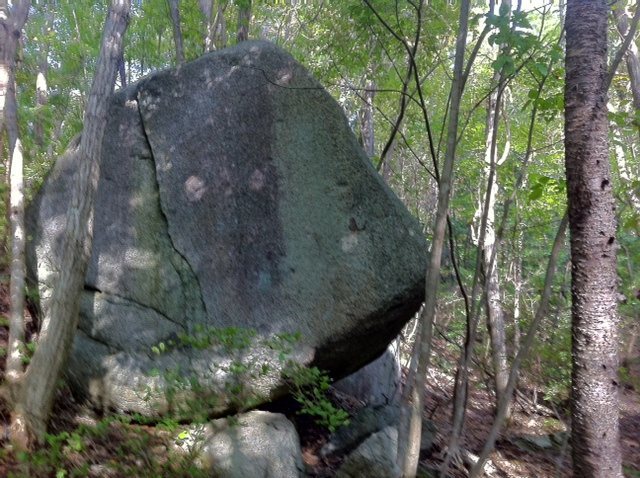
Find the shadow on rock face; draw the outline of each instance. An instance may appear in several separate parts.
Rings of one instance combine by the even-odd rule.
[[[340,107],[309,73],[286,52],[266,42],[245,42],[235,47],[209,54],[178,69],[156,73],[114,95],[111,104],[95,208],[93,251],[85,283],[79,333],[76,339],[69,374],[77,390],[101,406],[152,415],[164,412],[139,398],[140,390],[156,387],[161,395],[171,384],[163,375],[168,371],[193,382],[185,395],[218,394],[217,414],[244,407],[234,397],[234,376],[242,370],[251,403],[269,400],[283,391],[282,371],[285,361],[318,365],[337,377],[349,374],[380,354],[422,302],[426,249],[418,224],[375,172],[349,128]],[[30,276],[39,282],[42,308],[46,309],[51,288],[55,286],[64,220],[78,158],[72,148],[56,165],[28,212]],[[230,349],[225,341],[231,333],[252,335],[242,349]],[[272,345],[282,338],[297,337],[283,350]],[[151,352],[157,344],[165,344],[168,352]]]

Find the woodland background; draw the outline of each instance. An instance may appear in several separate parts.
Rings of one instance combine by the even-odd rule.
[[[465,82],[460,104],[453,180],[434,329],[426,408],[432,416],[451,405],[455,370],[470,339],[473,355],[466,355],[471,384],[467,430],[491,421],[496,379],[506,375],[540,307],[549,257],[567,206],[564,161],[564,3],[522,0],[496,5],[474,0],[471,5],[466,43]],[[310,70],[338,101],[375,167],[423,226],[426,238],[432,241],[439,182],[445,156],[453,77],[452,70],[460,15],[458,2],[367,1],[133,0],[123,54],[118,63],[117,89],[155,71],[172,66],[245,39],[266,39],[281,45]],[[25,195],[32,198],[54,161],[83,127],[83,117],[98,57],[108,2],[33,0],[17,51],[16,75],[17,123],[23,149]],[[636,42],[637,8],[617,1],[608,20],[608,64],[617,65],[609,87],[608,105],[611,184],[616,203],[618,300],[620,349],[622,402],[631,421],[623,425],[625,473],[640,477],[638,440],[640,371],[637,336],[640,331],[640,150],[640,81]],[[571,387],[571,267],[567,242],[559,241],[556,273],[547,284],[547,302],[531,347],[523,356],[512,420],[515,429],[530,419],[542,435],[566,431]],[[0,279],[7,295],[11,238],[9,223],[9,141],[3,134],[0,193]],[[523,458],[523,476],[565,474],[568,457],[562,448],[550,457]],[[413,321],[403,334],[407,367],[418,328]],[[468,446],[480,450],[486,430],[477,438],[467,436]],[[69,447],[69,431],[59,442]],[[514,445],[505,439],[503,443],[513,454]],[[444,419],[443,444],[448,441]]]

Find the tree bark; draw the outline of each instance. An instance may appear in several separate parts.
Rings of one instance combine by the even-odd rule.
[[[10,218],[12,239],[10,281],[10,298],[11,302],[9,324],[9,334],[5,375],[13,398],[16,394],[23,375],[23,362],[25,333],[24,320],[25,294],[25,278],[26,274],[25,255],[24,198],[23,163],[22,147],[21,142],[17,138],[11,157],[10,188]]]
[[[374,118],[374,108],[373,104],[375,96],[375,90],[376,86],[374,80],[368,80],[366,84],[365,90],[362,95],[363,103],[359,113],[360,125],[361,143],[367,155],[371,160],[375,153],[375,141]]]
[[[35,141],[41,152],[45,144],[45,123],[43,120],[43,110],[48,101],[48,91],[47,78],[49,65],[48,58],[50,46],[47,40],[43,46],[43,51],[40,52],[38,64],[38,70],[36,78],[36,115],[34,121],[34,131]],[[47,34],[53,29],[53,13],[49,2],[43,5],[45,18],[45,30]]]
[[[199,4],[201,12],[205,18],[204,49],[205,53],[215,50],[214,41],[214,35],[215,35],[212,10],[213,10],[213,0],[199,0]]]
[[[9,217],[11,226],[12,244],[11,248],[9,337],[7,347],[7,357],[5,374],[13,397],[23,374],[24,328],[25,245],[24,220],[23,167],[22,149],[19,139],[15,82],[16,54],[21,32],[27,18],[30,4],[29,0],[15,1],[10,13],[5,0],[0,5],[0,105],[2,109],[2,120],[7,132],[9,159],[8,163],[10,188]]]
[[[183,65],[185,61],[183,42],[183,38],[180,21],[180,15],[179,6],[180,0],[168,0],[172,24],[174,41],[176,53],[176,62],[178,66]]]
[[[464,88],[463,76],[464,56],[467,37],[470,0],[461,0],[459,17],[460,21],[456,44],[447,133],[447,139],[444,164],[439,184],[437,208],[432,243],[426,275],[425,288],[425,302],[421,318],[422,322],[419,340],[420,351],[415,382],[411,395],[412,399],[408,431],[409,437],[406,454],[402,468],[403,478],[414,478],[417,472],[425,388],[431,348],[431,343],[440,276],[441,259],[444,245],[451,188],[454,175],[453,169],[455,161],[460,105]],[[397,442],[401,442],[400,435]]]
[[[0,5],[0,121],[0,130],[6,125],[9,138],[9,155],[11,155],[18,136],[17,131],[17,121],[14,122],[16,109],[15,105],[15,61],[17,49],[24,25],[28,15],[30,0],[15,0],[10,10],[7,5],[7,0],[1,0]]]
[[[547,313],[548,306],[552,293],[552,287],[558,258],[563,249],[568,220],[566,212],[559,226],[548,262],[541,298],[533,320],[528,331],[522,348],[518,350],[509,373],[505,391],[498,400],[494,421],[478,459],[470,471],[469,478],[475,478],[481,476],[484,470],[484,466],[490,454],[493,450],[504,421],[508,418],[511,398],[517,383],[520,364],[528,357],[530,348],[533,344],[536,332]]]
[[[215,48],[219,49],[226,48],[228,39],[227,32],[227,27],[225,15],[226,5],[227,5],[226,1],[219,0],[216,14],[214,23],[213,24],[213,31],[214,33],[213,40]]]
[[[128,22],[131,0],[112,0],[104,30],[100,54],[85,113],[85,126],[77,152],[80,160],[70,206],[66,217],[67,227],[63,243],[59,274],[42,325],[36,350],[25,374],[18,399],[13,408],[11,430],[13,443],[19,447],[26,448],[43,441],[57,385],[70,351],[78,320],[79,301],[92,244],[93,205],[99,173],[99,164],[106,121],[108,102],[113,90],[117,69],[117,64],[122,52],[123,38]]]
[[[248,40],[249,34],[248,36],[251,18],[252,0],[238,0],[237,34],[237,43]]]
[[[607,93],[605,85],[607,74],[607,3],[603,0],[569,0],[567,4],[566,23],[565,136],[565,162],[567,179],[571,241],[572,275],[572,354],[573,358],[571,407],[572,415],[572,440],[574,476],[610,478],[622,477],[619,437],[617,304],[616,239],[615,205],[612,190],[608,151]]]
[[[502,308],[501,289],[497,264],[498,246],[496,239],[495,212],[498,189],[497,172],[497,131],[499,123],[502,93],[504,89],[504,76],[502,72],[498,72],[493,76],[499,85],[489,97],[487,108],[485,162],[484,167],[487,180],[487,193],[486,210],[482,211],[484,203],[480,206],[481,214],[485,215],[485,225],[484,238],[481,251],[485,276],[487,324],[491,341],[491,346],[496,402],[500,400],[506,389],[509,372],[506,347],[506,338],[504,316]],[[511,4],[509,0],[502,2],[503,8],[511,9]],[[508,155],[508,144],[505,151]]]

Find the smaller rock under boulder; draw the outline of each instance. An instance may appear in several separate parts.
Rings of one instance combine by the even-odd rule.
[[[288,421],[284,415],[260,411],[251,412],[231,418],[215,420],[206,425],[194,426],[179,436],[183,437],[178,442],[178,447],[185,452],[197,454],[196,462],[213,476],[221,478],[301,478],[304,469],[298,435],[292,423]]]
[[[394,427],[387,427],[381,431],[372,435],[366,440],[352,453],[348,456],[336,474],[336,478],[396,478],[401,476],[401,471],[396,463],[397,447],[397,429]]]
[[[386,428],[391,427],[397,429],[400,419],[400,407],[396,405],[368,406],[362,409],[351,419],[349,424],[341,427],[329,437],[328,442],[320,449],[323,457],[350,452],[366,441],[370,437]],[[434,442],[436,430],[432,421],[424,419],[422,423],[422,429],[420,451],[430,450]]]
[[[339,391],[350,395],[371,406],[379,406],[394,403],[399,395],[400,375],[400,365],[396,355],[397,341],[393,341],[380,357],[354,373],[334,383],[333,387]]]

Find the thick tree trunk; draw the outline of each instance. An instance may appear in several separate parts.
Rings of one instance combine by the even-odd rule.
[[[66,220],[67,224],[62,250],[59,276],[43,321],[36,350],[24,377],[20,393],[12,414],[12,440],[17,446],[28,447],[43,441],[57,385],[70,351],[78,320],[79,301],[92,244],[93,205],[99,173],[99,162],[104,134],[108,104],[114,85],[118,61],[122,53],[123,38],[128,22],[130,6],[130,0],[112,0],[105,26],[100,54],[86,109],[84,130],[77,152],[80,159],[76,182]]]
[[[118,61],[118,75],[120,79],[120,82],[121,88],[126,88],[128,82],[127,81],[126,63],[125,62],[124,55],[121,55],[120,59]]]
[[[573,361],[572,384],[572,445],[575,476],[610,478],[622,477],[618,417],[618,367],[616,241],[615,206],[612,191],[608,151],[608,125],[606,100],[607,22],[608,7],[604,0],[569,0],[567,4],[566,25],[565,136],[565,159],[568,190],[572,267],[572,347]]]
[[[181,0],[168,0],[172,24],[174,41],[176,53],[176,61],[177,65],[183,65],[185,61],[183,42],[183,37],[181,28],[179,6]]]

